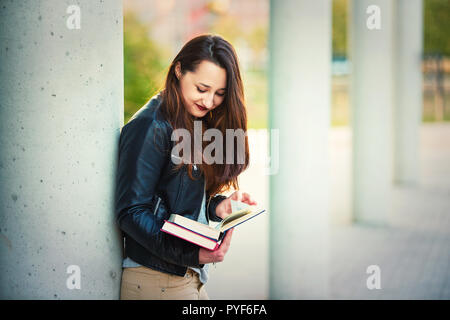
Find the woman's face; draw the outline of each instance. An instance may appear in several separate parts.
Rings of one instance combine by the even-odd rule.
[[[180,64],[178,63],[175,68],[176,75],[179,80],[181,90],[186,108],[189,113],[195,117],[199,118],[203,117],[209,112],[221,104],[225,97],[226,83],[226,70],[207,60],[203,60],[197,67],[196,72],[186,72],[183,76],[181,73]]]

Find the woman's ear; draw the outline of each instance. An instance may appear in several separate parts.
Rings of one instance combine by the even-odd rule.
[[[181,76],[181,65],[179,61],[178,61],[175,66],[175,74],[178,80],[180,80]]]

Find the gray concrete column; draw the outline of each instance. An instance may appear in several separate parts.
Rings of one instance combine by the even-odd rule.
[[[399,0],[395,2],[396,4],[396,28],[395,37],[396,49],[395,78],[396,82],[395,121],[395,146],[394,150],[395,168],[394,174],[396,182],[404,184],[415,184],[419,182],[419,147],[420,139],[419,132],[422,119],[422,109],[423,105],[422,88],[422,62],[423,40],[423,5],[422,0]]]
[[[114,221],[114,189],[118,140],[123,119],[123,25],[121,0],[98,1],[81,0],[77,1],[61,0],[43,1],[30,0],[26,1],[2,1],[0,5],[0,147],[0,299],[117,299],[119,295],[121,268],[121,244]]]
[[[356,221],[374,224],[385,224],[391,205],[391,191],[393,176],[393,125],[394,81],[393,77],[394,69],[394,2],[390,0],[352,0],[350,18],[351,22],[350,31],[350,58],[352,65],[351,84],[353,144],[353,214]]]
[[[279,130],[279,147],[272,151],[279,152],[279,169],[270,176],[270,299],[295,299],[326,298],[328,294],[329,178],[328,167],[328,139],[330,123],[331,41],[331,1],[327,0],[314,1],[302,0],[272,1],[270,3],[270,24],[269,47],[270,51],[269,78],[270,83],[269,104],[269,124],[271,129]],[[271,159],[277,158],[272,154]]]

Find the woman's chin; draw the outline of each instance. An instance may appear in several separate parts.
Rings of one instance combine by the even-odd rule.
[[[206,113],[198,111],[193,111],[195,112],[191,112],[191,115],[196,118],[203,118],[206,114]]]

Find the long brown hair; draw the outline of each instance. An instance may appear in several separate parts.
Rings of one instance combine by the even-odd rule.
[[[203,161],[198,166],[206,181],[206,191],[210,196],[229,190],[232,186],[235,190],[239,189],[237,176],[249,167],[249,152],[247,132],[247,115],[245,106],[243,85],[239,68],[239,64],[236,53],[231,44],[218,35],[202,35],[192,39],[186,43],[171,63],[165,82],[165,86],[161,93],[162,98],[161,111],[174,129],[185,128],[194,138],[194,118],[184,106],[181,90],[175,71],[176,64],[180,61],[182,74],[188,72],[195,72],[198,65],[205,60],[209,61],[226,70],[226,93],[222,103],[199,120],[202,120],[202,138],[204,130],[212,128],[220,130],[223,138],[223,159],[222,164],[218,163],[208,164]],[[232,141],[227,141],[226,128],[235,130],[242,129],[245,134],[245,146],[237,146],[241,142],[237,139],[237,144]],[[225,162],[228,143],[232,143],[234,150],[234,161],[230,164]],[[181,163],[176,166],[175,170],[179,170],[186,165],[189,177],[194,180],[192,173],[193,161],[189,163]],[[243,161],[236,161],[238,147],[245,151],[244,163],[237,163]],[[208,144],[202,141],[202,150]]]

